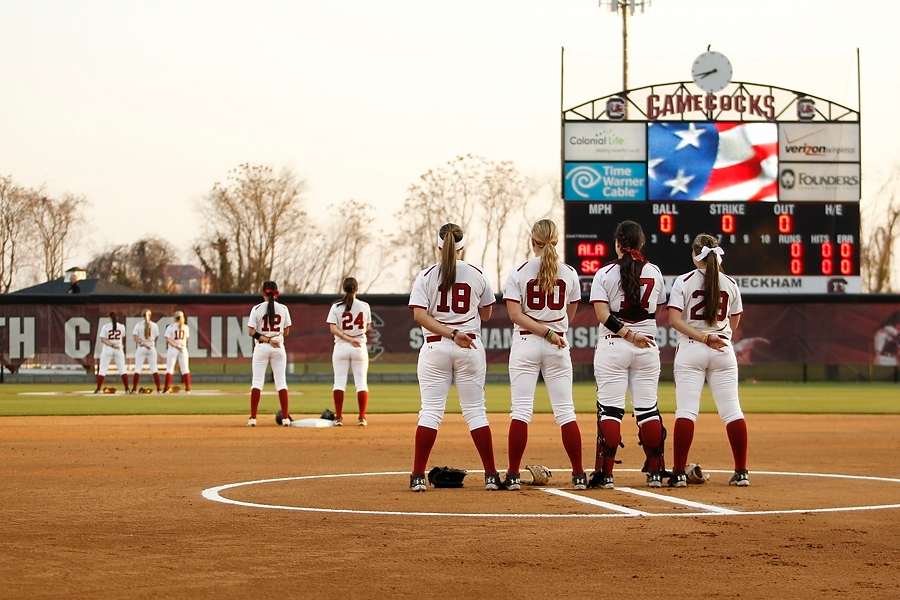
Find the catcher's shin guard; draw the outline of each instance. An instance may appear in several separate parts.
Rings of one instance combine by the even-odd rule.
[[[635,411],[635,417],[637,422],[638,430],[639,445],[643,447],[646,456],[644,464],[642,468],[642,472],[649,472],[649,460],[652,458],[659,458],[659,464],[658,471],[666,473],[664,459],[664,446],[667,435],[667,431],[662,421],[662,418],[656,405],[652,409],[640,412]],[[643,437],[642,425],[655,418],[659,419],[661,431],[660,440],[658,446],[648,447],[645,443]]]
[[[616,454],[619,447],[625,447],[620,434],[616,444],[609,445],[605,439],[602,429],[601,422],[604,417],[614,419],[620,423],[624,416],[624,409],[600,405],[598,401],[597,423],[596,462],[596,466],[602,469],[604,458],[607,457],[615,459]],[[621,460],[614,460],[615,463],[621,464]]]

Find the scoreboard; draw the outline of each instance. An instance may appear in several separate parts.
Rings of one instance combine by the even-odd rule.
[[[859,292],[860,267],[859,252],[859,203],[791,202],[567,202],[565,256],[581,277],[583,293],[587,294],[594,274],[602,266],[616,260],[614,232],[619,221],[631,220],[641,224],[646,240],[642,252],[649,261],[659,266],[669,283],[675,277],[693,269],[691,245],[696,234],[707,233],[717,237],[724,252],[722,270],[736,279],[744,294]]]

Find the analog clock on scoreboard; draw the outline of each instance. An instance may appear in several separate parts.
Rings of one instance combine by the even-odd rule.
[[[643,252],[649,261],[659,265],[670,286],[674,277],[692,270],[691,245],[696,234],[705,233],[717,236],[724,251],[723,270],[736,279],[744,294],[813,293],[859,292],[859,203],[790,202],[685,202],[667,203],[645,202],[569,202],[566,207],[566,261],[575,268],[581,278],[583,293],[587,294],[594,274],[600,267],[617,259],[613,235],[618,222],[631,219],[641,225],[647,239]]]

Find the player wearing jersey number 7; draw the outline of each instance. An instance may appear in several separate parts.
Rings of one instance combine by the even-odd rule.
[[[334,424],[338,426],[343,423],[343,405],[349,369],[352,369],[359,411],[358,418],[358,426],[367,426],[366,414],[368,401],[367,371],[369,362],[366,333],[371,326],[371,310],[369,304],[356,298],[358,283],[354,277],[346,277],[343,282],[344,296],[332,305],[326,321],[335,340],[333,355],[334,382],[333,395],[335,417]]]
[[[415,436],[415,449],[413,467],[410,478],[410,490],[417,492],[425,491],[425,469],[444,415],[450,386],[455,382],[462,414],[468,426],[485,471],[485,489],[498,490],[501,486],[494,460],[492,436],[485,408],[484,387],[486,376],[486,358],[484,346],[480,339],[482,321],[490,318],[496,300],[489,284],[482,271],[459,258],[465,243],[462,228],[449,222],[441,227],[437,241],[441,254],[441,262],[421,271],[415,279],[409,302],[416,322],[422,327],[423,344],[420,350],[417,369],[421,398],[421,408]]]
[[[165,382],[163,393],[171,392],[171,385],[176,362],[182,374],[186,391],[190,393],[191,383],[189,361],[188,341],[190,337],[190,330],[185,321],[185,314],[179,310],[174,313],[174,322],[167,327],[164,334],[167,344],[167,361]]]
[[[543,376],[556,422],[561,428],[562,441],[572,467],[572,481],[575,489],[585,489],[586,479],[582,462],[582,440],[575,413],[572,386],[572,362],[565,336],[569,322],[574,316],[581,298],[580,284],[575,270],[559,260],[556,248],[559,237],[558,229],[553,221],[544,218],[533,225],[530,243],[535,256],[512,270],[506,281],[503,298],[514,327],[509,359],[509,372],[511,388],[511,408],[508,441],[509,464],[503,486],[509,490],[520,490],[520,469],[528,438],[528,426],[533,414],[535,390],[539,373]]]
[[[626,390],[630,396],[635,419],[639,429],[638,436],[646,457],[647,486],[661,487],[664,468],[663,455],[665,432],[657,404],[658,383],[660,371],[659,350],[654,341],[656,333],[656,316],[663,307],[666,299],[664,280],[658,267],[645,259],[641,253],[645,238],[640,225],[632,221],[624,221],[618,225],[615,234],[615,249],[619,260],[600,268],[592,282],[590,298],[600,325],[599,338],[594,358],[594,367],[597,386],[598,431],[595,470],[587,487],[613,489],[613,471],[617,450],[621,442],[621,423],[625,413]]]
[[[692,243],[692,259],[697,269],[675,279],[668,307],[670,325],[679,332],[674,367],[676,403],[673,450],[673,475],[668,482],[671,487],[685,487],[684,473],[699,411],[702,388],[707,381],[721,419],[725,425],[733,456],[735,473],[728,483],[738,486],[749,486],[749,478],[746,466],[748,434],[738,395],[738,366],[731,338],[740,321],[742,306],[740,291],[735,281],[722,272],[721,265],[724,252],[719,246],[716,238],[707,234],[699,234]]]
[[[256,426],[258,408],[264,383],[267,367],[271,365],[275,388],[278,395],[281,411],[281,425],[290,426],[292,421],[289,410],[289,400],[286,379],[286,368],[287,360],[284,339],[288,334],[292,324],[288,307],[276,301],[279,294],[275,281],[267,281],[263,283],[262,297],[264,301],[258,304],[251,310],[248,322],[248,333],[255,341],[252,362],[252,379],[250,399],[250,416],[247,423],[248,428]]]

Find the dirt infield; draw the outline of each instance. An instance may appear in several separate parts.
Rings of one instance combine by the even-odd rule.
[[[244,418],[232,416],[38,417],[0,418],[0,449],[2,453],[0,598],[49,598],[512,597],[585,597],[900,598],[900,416],[811,416],[749,415],[751,488],[728,487],[730,456],[723,427],[715,415],[701,415],[691,456],[712,474],[709,484],[645,495],[636,429],[628,424],[616,490],[573,491],[566,470],[555,471],[551,486],[563,495],[529,487],[517,492],[484,492],[480,473],[469,473],[463,490],[407,491],[415,415],[370,415],[369,426],[315,429],[277,427],[269,415],[255,428],[243,428]],[[439,434],[431,464],[480,469],[476,453],[460,415],[449,415]],[[567,462],[551,415],[537,415],[530,431],[526,461],[561,469]],[[504,468],[507,415],[491,415],[499,468]],[[593,457],[594,415],[581,414],[585,457]],[[220,485],[282,479],[220,490],[218,497],[238,504],[207,500]],[[811,477],[803,473],[864,477]]]

